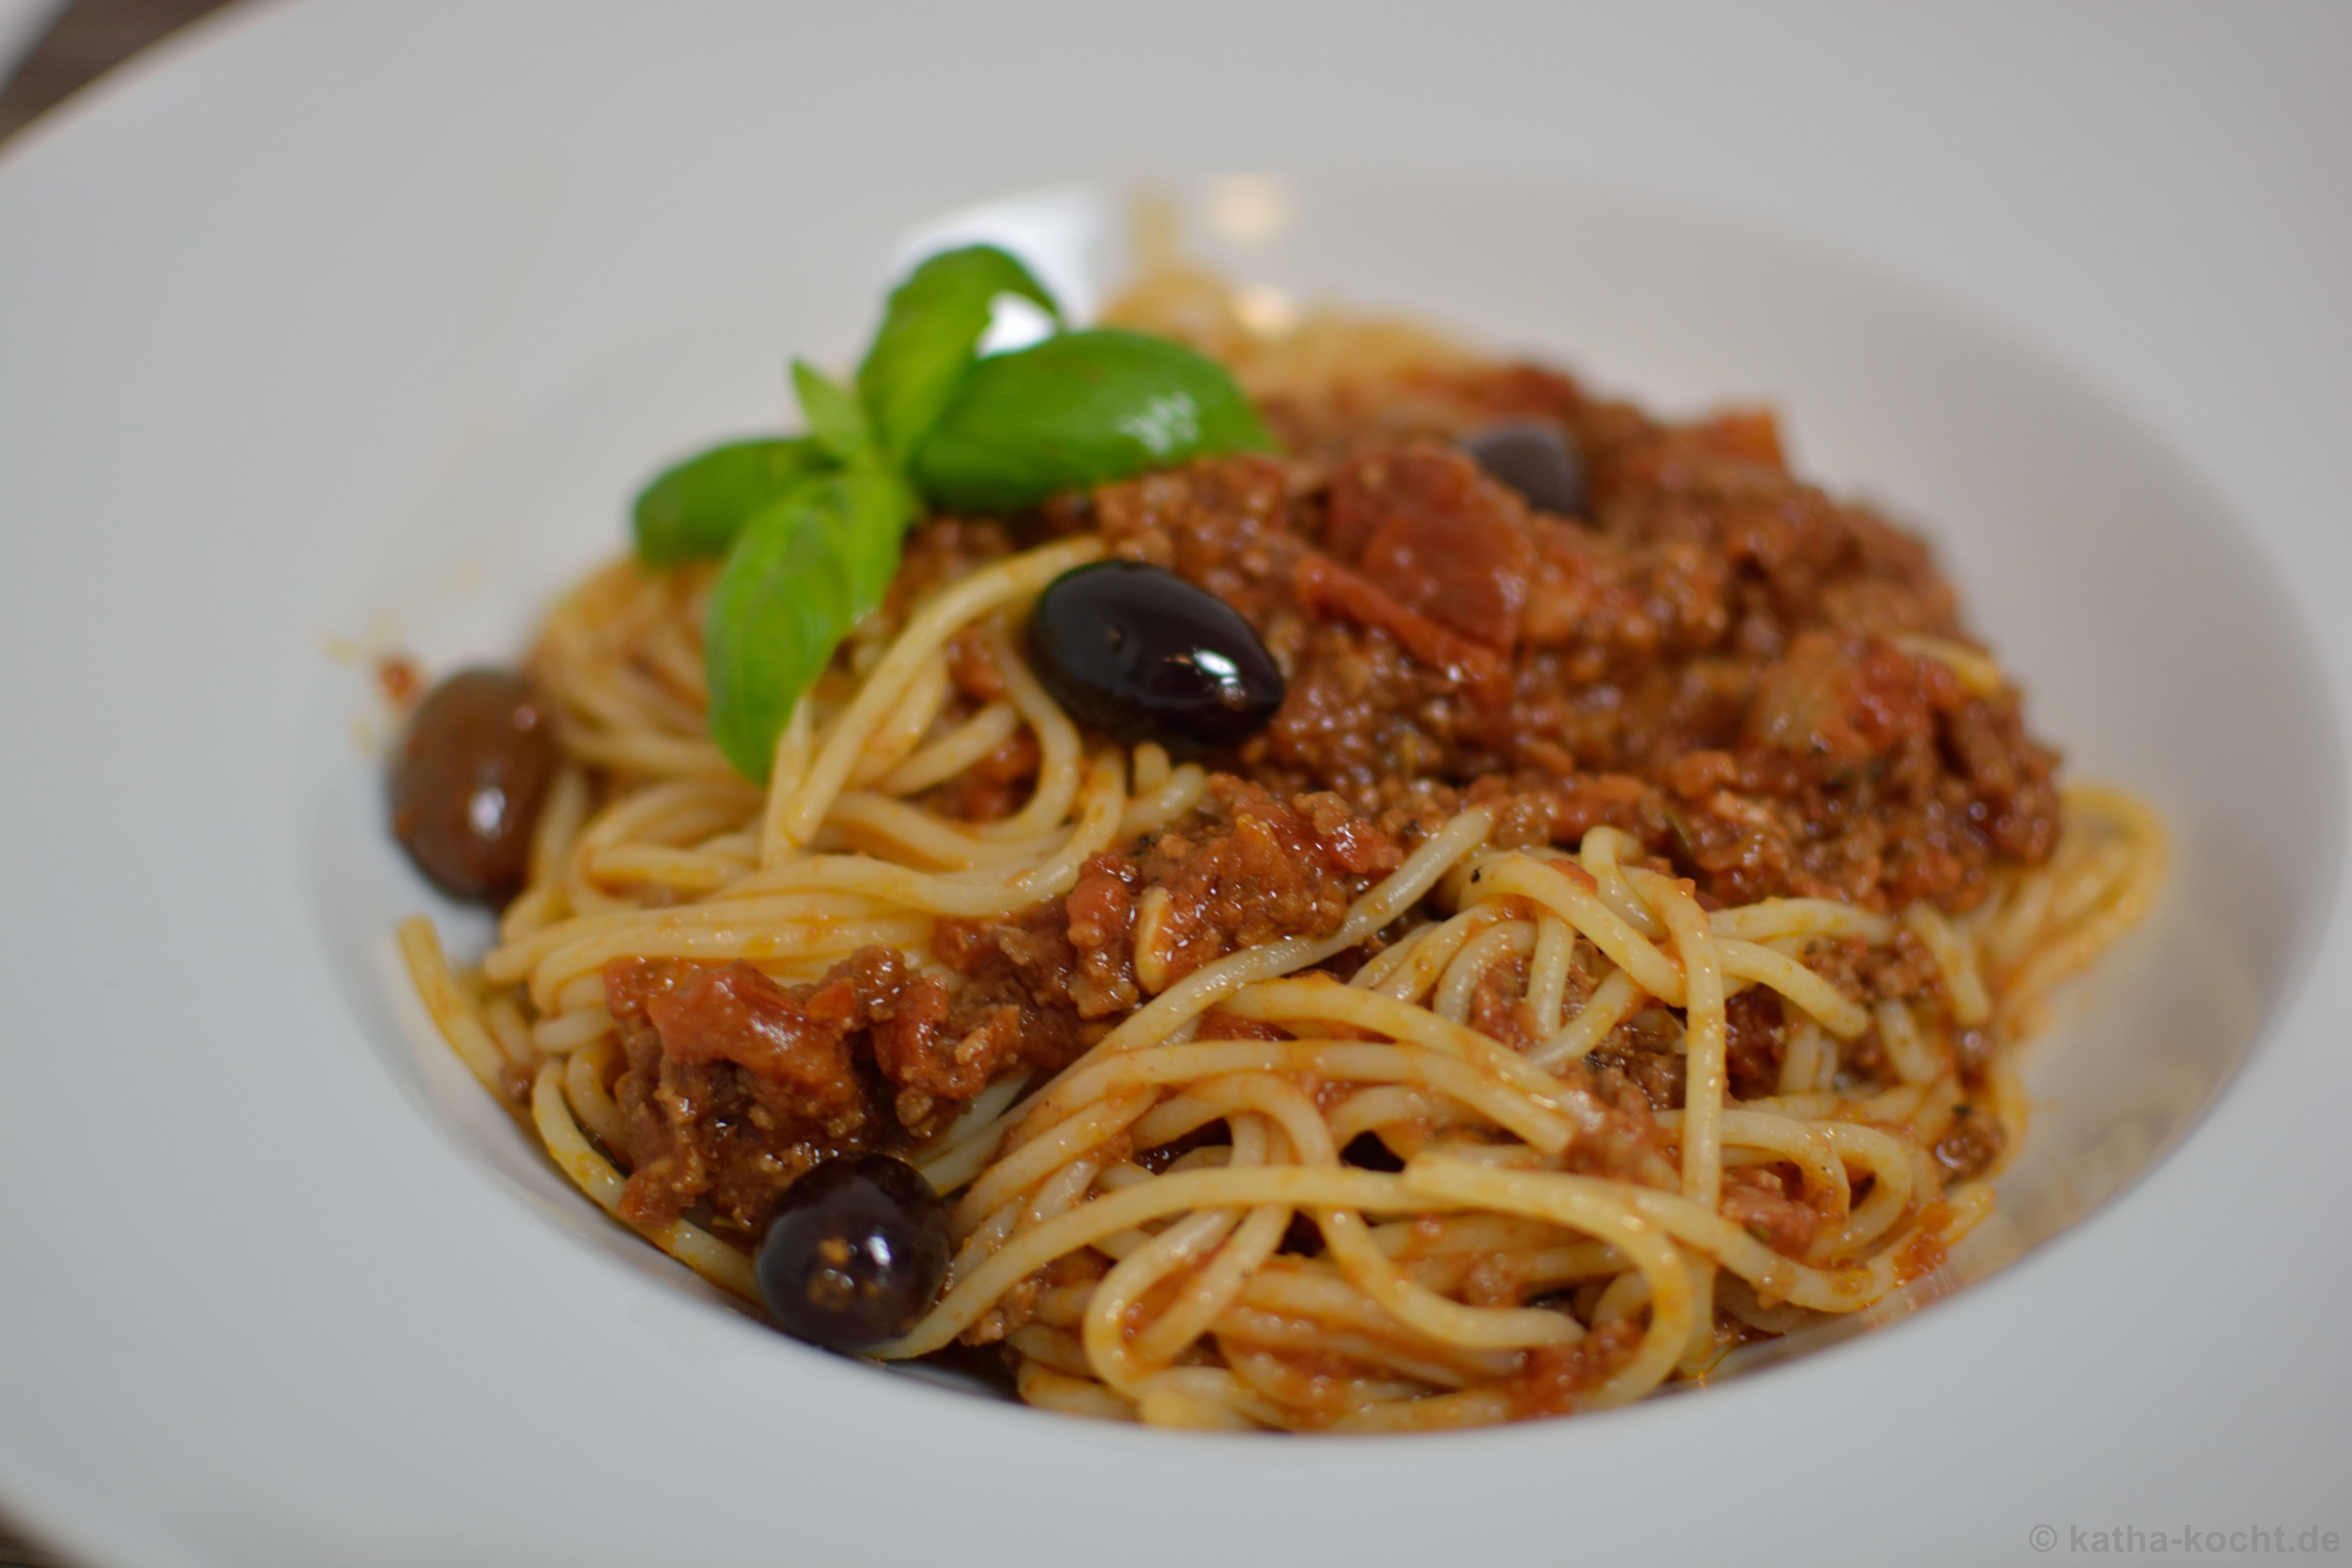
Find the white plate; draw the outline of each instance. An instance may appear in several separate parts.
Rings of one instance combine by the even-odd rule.
[[[2332,1528],[2352,1358],[2333,1322],[2345,1290],[2342,1009],[2346,938],[2331,907],[2342,852],[2341,707],[2352,637],[2323,612],[2345,583],[2352,467],[2332,433],[2350,398],[2352,222],[2303,149],[2346,144],[2328,18],[2248,37],[2187,12],[2109,41],[2020,10],[1959,36],[1856,10],[1767,28],[1730,7],[1603,23],[1506,12],[1370,32],[1311,10],[1125,17],[704,14],[682,28],[639,8],[394,10],[317,4],[263,16],[86,105],[0,163],[0,881],[13,900],[0,964],[0,1492],[93,1557],[135,1563],[1300,1560],[1423,1562],[1469,1547],[1505,1557],[2032,1560],[2034,1530]],[[1886,498],[1943,541],[1984,626],[2081,766],[2145,784],[2181,831],[2181,882],[2159,922],[2091,986],[2034,1068],[2051,1105],[2006,1196],[2029,1241],[2126,1183],[2201,1105],[2194,1132],[2122,1199],[1999,1277],[1907,1324],[1748,1381],[1602,1418],[1424,1441],[1236,1442],[1100,1428],[945,1394],[814,1353],[688,1296],[644,1248],[617,1247],[417,1031],[383,968],[383,924],[419,896],[373,835],[357,679],[328,646],[399,637],[438,658],[510,647],[568,572],[615,542],[629,486],[670,451],[777,417],[781,357],[852,352],[891,257],[929,212],[1074,171],[1332,164],[1428,174],[1291,179],[1292,223],[1228,258],[1273,282],[1406,305],[1555,353],[1648,401],[1773,396],[1810,468]],[[2212,1102],[2258,1011],[2263,1044]],[[1683,200],[1592,195],[1596,181]]]

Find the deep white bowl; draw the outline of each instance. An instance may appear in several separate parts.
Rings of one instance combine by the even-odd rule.
[[[93,1557],[142,1563],[1211,1561],[2033,1561],[2035,1526],[2324,1526],[2346,1436],[2344,1051],[2341,916],[2343,630],[2326,624],[2352,482],[2333,446],[2346,230],[2263,115],[2341,99],[2235,18],[2118,31],[2023,5],[1972,34],[1858,5],[1759,23],[1748,7],[1486,11],[1436,32],[1336,26],[1311,7],[1206,6],[1183,27],[1023,5],[928,14],[449,6],[437,31],[413,9],[323,3],[287,8],[11,148],[0,178],[0,881],[12,900],[0,955],[0,1493]],[[1605,1416],[1422,1440],[1242,1440],[1113,1429],[947,1394],[808,1350],[712,1303],[575,1197],[425,1029],[391,963],[392,921],[431,902],[383,841],[373,759],[386,736],[354,655],[396,642],[436,663],[515,652],[551,594],[621,539],[626,498],[668,456],[782,417],[783,357],[848,358],[923,211],[1072,173],[1334,156],[1445,178],[1290,176],[1284,225],[1208,240],[1211,259],[1297,295],[1416,310],[1669,410],[1762,397],[1780,408],[1800,465],[1927,531],[2071,766],[2147,791],[2177,831],[2178,875],[2156,920],[2069,997],[2028,1072],[2042,1115],[2001,1194],[2022,1260],[1909,1321],[1750,1377]],[[1118,193],[1077,190],[964,215],[959,230],[1017,224],[1076,293],[1118,272]],[[1832,247],[1676,206],[1450,174],[1496,165],[1586,173],[1789,218]],[[2142,420],[2057,361],[2128,390],[2244,511],[2253,537]],[[1845,251],[1964,284],[2031,340]],[[1203,216],[1237,201],[1208,181],[1182,187]]]
[[[1655,408],[1691,414],[1720,401],[1767,401],[1779,410],[1800,470],[1875,501],[1932,538],[1965,595],[1968,616],[2026,687],[2032,722],[2065,750],[2072,773],[2122,783],[2154,799],[2173,830],[2177,868],[2155,916],[2067,994],[2026,1060],[2036,1114],[2030,1139],[1999,1181],[2000,1215],[1961,1256],[1968,1272],[1987,1273],[2083,1217],[2159,1158],[2222,1087],[2264,1012],[2308,959],[2328,903],[2343,815],[2335,739],[2308,637],[2221,504],[2125,416],[2031,348],[1927,291],[1757,228],[1642,202],[1477,184],[1260,174],[1197,180],[1176,192],[1204,260],[1288,299],[1402,310],[1559,364]],[[778,425],[781,397],[761,373],[795,344],[838,344],[864,323],[795,312],[756,341],[739,329],[756,300],[720,301],[702,329],[666,330],[499,437],[386,526],[341,624],[443,668],[519,654],[538,610],[585,563],[623,546],[617,515],[637,482],[684,447]],[[363,667],[323,664],[304,757],[312,897],[347,997],[387,1069],[472,1156],[618,1258],[717,1301],[722,1297],[616,1226],[571,1189],[457,1063],[406,992],[387,933],[405,912],[432,908],[461,951],[487,941],[487,920],[434,898],[383,832],[377,738],[386,720]],[[1008,198],[923,225],[905,250],[984,238],[1019,249],[1081,314],[1129,277],[1133,189],[1078,187]],[[717,390],[748,386],[753,395],[725,407]]]

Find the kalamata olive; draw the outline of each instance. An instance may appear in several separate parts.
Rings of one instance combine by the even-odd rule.
[[[1582,516],[1586,500],[1586,475],[1580,452],[1558,426],[1543,421],[1525,420],[1495,425],[1464,438],[1459,445],[1488,476],[1517,490],[1534,509],[1563,516]]]
[[[477,668],[454,674],[429,690],[413,715],[394,762],[390,788],[394,832],[422,869],[446,890],[463,898],[501,901],[520,888],[526,876],[533,828],[558,764],[552,712],[530,682],[509,672]]]
[[[905,1333],[924,1315],[940,1288],[950,1255],[948,1209],[921,1174],[901,1161],[870,1152],[823,1161],[798,1178],[787,1191],[759,1247],[754,1268],[763,1298],[780,1328],[802,1340],[844,1351],[862,1351]]]
[[[1082,566],[1060,576],[1041,594],[1030,620],[1029,647],[1039,679],[1064,708],[1080,721],[1123,742],[1157,742],[1180,753],[1197,753],[1237,743],[1265,725],[1281,704],[1286,689],[1282,675],[1254,629],[1230,605],[1163,569],[1129,560]]]

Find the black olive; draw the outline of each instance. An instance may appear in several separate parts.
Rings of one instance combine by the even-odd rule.
[[[796,1338],[839,1350],[860,1352],[903,1334],[919,1321],[940,1289],[950,1254],[948,1209],[921,1174],[901,1161],[871,1152],[822,1161],[800,1177],[786,1192],[757,1252],[755,1270],[762,1295],[777,1324]]]
[[[1179,754],[1195,754],[1235,744],[1264,727],[1282,703],[1286,687],[1279,669],[1250,625],[1226,603],[1163,569],[1136,562],[1112,561],[1080,567],[1060,576],[1041,594],[1030,620],[1029,647],[1039,679],[1063,707],[1080,721],[1122,742],[1159,742]]]
[[[390,788],[394,832],[422,869],[440,886],[458,897],[498,902],[513,894],[526,879],[533,828],[559,762],[552,711],[529,681],[509,672],[478,668],[451,675],[430,690],[415,711],[394,762]]]
[[[1459,445],[1490,477],[1517,490],[1537,510],[1563,516],[1582,516],[1586,501],[1586,477],[1581,456],[1568,437],[1554,424],[1527,419],[1496,425],[1465,437]]]

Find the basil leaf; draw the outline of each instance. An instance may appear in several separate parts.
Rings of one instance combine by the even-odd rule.
[[[921,511],[920,501],[900,473],[876,459],[854,465],[842,476],[849,522],[843,547],[850,567],[851,626],[880,605],[899,567],[904,531]]]
[[[921,263],[891,294],[882,323],[856,375],[857,390],[878,429],[883,448],[902,467],[926,437],[976,361],[976,350],[989,325],[994,300],[1010,293],[1032,300],[1060,322],[1058,303],[1017,258],[993,246],[977,246],[935,254]]]
[[[1063,333],[1024,350],[979,361],[914,457],[910,474],[924,496],[943,506],[970,512],[1000,513],[1032,506],[1057,493],[1179,465],[1199,457],[1237,450],[1273,450],[1273,443],[1254,408],[1223,368],[1169,340],[1117,329]]]
[[[790,370],[795,393],[811,428],[811,437],[825,451],[845,465],[868,457],[875,451],[874,433],[864,409],[847,390],[803,361],[794,360]]]
[[[740,535],[713,589],[706,626],[707,671],[710,693],[709,730],[713,740],[736,768],[757,783],[769,777],[776,742],[796,700],[819,674],[848,623],[849,568],[840,546],[842,530],[835,521],[838,488],[835,480],[815,479],[795,489],[757,514]]]
[[[723,556],[751,516],[794,484],[828,466],[830,461],[813,439],[796,437],[742,440],[712,447],[664,471],[637,496],[633,510],[633,527],[638,557],[649,567],[669,567],[692,559]]]
[[[798,700],[823,672],[843,637],[880,603],[898,569],[904,530],[916,507],[904,480],[870,456],[846,471],[807,479],[759,512],[740,535],[713,589],[705,632],[710,735],[732,764],[757,784],[768,781],[776,743]]]

